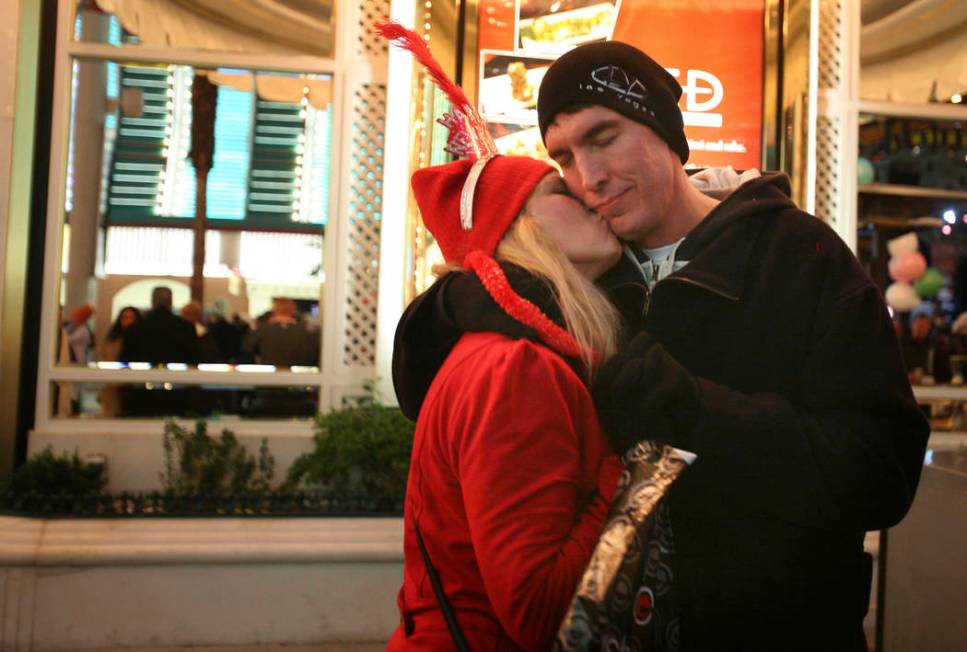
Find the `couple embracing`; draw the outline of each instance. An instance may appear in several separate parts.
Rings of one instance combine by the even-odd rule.
[[[541,84],[538,105],[540,131],[549,155],[561,169],[524,157],[497,156],[460,89],[439,82],[456,99],[452,119],[470,158],[419,170],[411,181],[420,212],[448,262],[444,275],[409,306],[396,331],[393,377],[400,407],[417,424],[406,499],[404,581],[398,597],[401,621],[389,644],[389,650],[550,650],[594,549],[623,467],[618,458],[641,440],[655,440],[697,456],[666,496],[676,555],[677,634],[665,647],[683,650],[867,650],[861,625],[869,603],[871,560],[863,551],[864,532],[897,524],[912,503],[929,429],[914,400],[882,295],[835,232],[791,203],[788,179],[781,174],[704,170],[690,176],[682,167],[690,156],[678,103],[682,88],[659,64],[632,46],[609,41],[577,47],[554,62]],[[610,70],[612,83],[602,83],[600,70]],[[406,39],[387,27],[386,36]]]

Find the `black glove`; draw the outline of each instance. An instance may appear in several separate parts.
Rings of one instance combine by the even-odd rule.
[[[617,453],[622,454],[642,439],[650,439],[692,451],[692,436],[700,411],[699,392],[694,377],[645,331],[632,340],[628,346],[601,365],[594,378],[591,392],[602,425]]]

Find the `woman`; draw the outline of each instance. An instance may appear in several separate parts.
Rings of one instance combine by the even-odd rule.
[[[127,306],[122,308],[106,335],[104,340],[99,349],[98,356],[98,361],[115,361],[119,360],[125,332],[130,328],[141,321],[141,312],[133,306]],[[121,413],[120,385],[107,385],[100,392],[99,399],[102,417],[116,416]]]
[[[418,414],[405,509],[405,573],[398,600],[403,620],[389,643],[389,650],[450,650],[452,640],[430,582],[417,537],[418,527],[448,603],[473,650],[547,650],[589,558],[621,468],[602,435],[586,384],[594,371],[595,360],[615,351],[618,315],[592,282],[620,259],[622,249],[605,222],[567,194],[563,181],[549,165],[529,158],[497,156],[484,162],[460,161],[418,171],[413,178],[414,192],[426,225],[438,240],[447,262],[473,271],[452,271],[409,307],[398,329],[393,378],[404,411]],[[459,332],[433,305],[444,283],[467,283],[468,278],[483,285],[489,306],[479,309],[495,332]],[[437,354],[414,355],[413,341],[437,340]],[[470,211],[466,209],[466,186],[471,185]],[[521,291],[537,300],[529,303],[520,296]]]

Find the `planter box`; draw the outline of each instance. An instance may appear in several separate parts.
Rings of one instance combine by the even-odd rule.
[[[375,643],[386,641],[398,622],[395,598],[402,580],[402,520],[397,518],[199,519],[39,519],[0,517],[0,650],[40,652],[94,648],[266,645],[270,644]]]

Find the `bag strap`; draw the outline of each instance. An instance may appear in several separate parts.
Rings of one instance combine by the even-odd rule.
[[[431,561],[418,525],[414,524],[414,528],[427,572],[440,608],[458,652],[471,652],[469,647],[445,595],[437,572]]]

